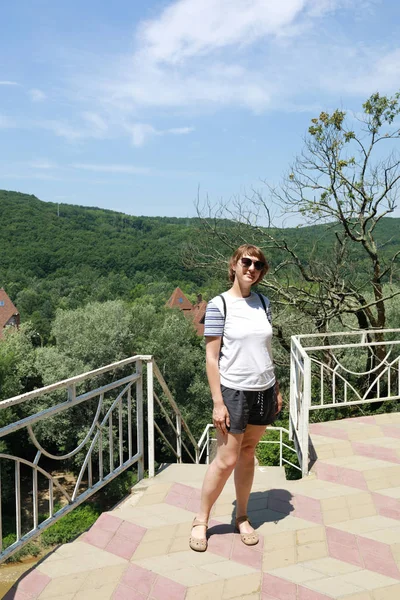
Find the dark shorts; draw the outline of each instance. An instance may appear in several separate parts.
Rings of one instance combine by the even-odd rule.
[[[222,396],[229,413],[230,419],[230,433],[239,434],[244,433],[248,424],[253,425],[269,425],[273,423],[276,417],[276,400],[275,385],[268,389],[261,391],[247,391],[231,389],[221,385]]]

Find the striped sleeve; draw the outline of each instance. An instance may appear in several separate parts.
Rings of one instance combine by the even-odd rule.
[[[208,304],[206,309],[205,320],[204,337],[218,336],[222,336],[224,329],[224,323],[225,319],[219,308],[211,301]]]

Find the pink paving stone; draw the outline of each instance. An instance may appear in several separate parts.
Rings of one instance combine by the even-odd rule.
[[[393,556],[389,545],[375,540],[359,536],[356,536],[356,541],[362,557],[365,555],[375,555],[380,557],[389,561],[393,560]]]
[[[296,584],[274,576],[264,573],[263,577],[262,586],[262,592],[269,595],[278,600],[294,600],[296,597]]]
[[[192,496],[195,491],[195,488],[178,483],[174,483],[170,489],[170,493],[171,492],[177,493],[183,496],[189,497]]]
[[[166,497],[164,501],[165,503],[181,508],[185,509],[186,505],[188,502],[188,497],[176,492],[172,491],[170,491]]]
[[[129,565],[122,578],[121,583],[141,593],[147,598],[156,579],[156,574],[143,568],[136,565]]]
[[[333,596],[328,596],[315,591],[305,587],[298,585],[297,594],[299,595],[297,596],[298,600],[331,600]]]
[[[208,549],[213,553],[226,558],[230,558],[231,550],[232,550],[234,534],[215,534],[211,535],[208,541]]]
[[[110,541],[113,536],[113,532],[103,530],[99,528],[91,528],[81,539],[85,542],[99,548],[104,549]]]
[[[362,567],[364,566],[362,559],[357,548],[346,546],[332,542],[328,542],[328,548],[329,556],[350,564]]]
[[[339,472],[339,482],[350,487],[352,487],[368,491],[368,487],[364,475],[360,472],[352,469],[342,468]]]
[[[294,510],[291,514],[292,516],[306,520],[312,522],[319,524],[323,524],[323,517],[321,511],[316,511],[310,508],[305,507],[301,506]]]
[[[335,483],[339,482],[340,476],[339,470],[336,466],[325,463],[321,461],[317,461],[314,468],[318,479],[321,479],[326,481],[335,482]]]
[[[400,510],[396,510],[381,508],[383,509],[379,509],[379,514],[382,516],[396,520],[400,520]]]
[[[117,536],[122,536],[134,541],[140,542],[147,530],[147,529],[138,525],[131,523],[127,521],[123,521],[117,532]]]
[[[162,576],[158,576],[155,584],[153,588],[150,596],[156,600],[184,600],[186,594],[187,588],[181,584]]]
[[[119,584],[114,592],[113,597],[112,595],[112,600],[147,600],[148,596],[142,594],[136,590],[123,584]]]
[[[35,569],[31,571],[25,576],[21,580],[16,586],[19,591],[34,596],[38,596],[45,588],[52,579],[48,576],[43,574]]]
[[[105,550],[120,557],[124,558],[128,560],[130,559],[136,550],[140,542],[139,541],[129,540],[125,537],[117,535],[115,535],[110,541],[105,548]]]
[[[185,506],[185,509],[192,512],[197,513],[200,511],[200,499],[198,498],[189,498]]]
[[[387,558],[380,557],[374,554],[364,554],[363,557],[363,561],[366,569],[396,579],[400,580],[400,573],[394,560],[393,557],[389,560],[385,559]]]
[[[260,600],[276,600],[276,596],[274,597],[267,594],[265,594],[263,593],[260,598]]]
[[[343,429],[336,427],[332,427],[322,424],[310,424],[310,432],[317,435],[321,435],[327,437],[331,437],[337,439],[348,440],[348,436],[347,432]]]
[[[262,562],[262,554],[257,548],[259,544],[251,547],[247,546],[241,541],[238,535],[234,543],[231,555],[231,560],[235,561],[239,563],[253,568],[257,570],[261,570]]]
[[[376,507],[379,509],[383,508],[384,509],[388,509],[398,511],[400,511],[400,502],[398,499],[383,495],[378,493],[372,492],[371,495]]]
[[[357,540],[355,535],[332,527],[326,527],[326,534],[328,543],[333,543],[340,544],[352,547],[357,548]]]
[[[319,500],[299,495],[296,495],[292,500],[294,508],[292,515],[293,516],[307,520],[315,523],[322,524],[323,520],[321,509],[321,505]]]
[[[396,453],[393,449],[376,446],[372,446],[365,444],[357,442],[353,442],[352,445],[353,449],[358,455],[370,457],[379,459],[384,460],[390,462],[400,463],[400,459],[397,457]]]
[[[381,428],[385,436],[392,437],[400,439],[400,426],[388,425],[382,425]]]
[[[123,522],[123,520],[107,513],[102,513],[92,527],[92,529],[98,527],[105,531],[115,533],[120,526]]]

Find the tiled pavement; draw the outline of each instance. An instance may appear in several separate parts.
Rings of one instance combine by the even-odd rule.
[[[245,547],[233,531],[234,485],[230,480],[215,507],[209,531],[209,547],[207,553],[195,553],[188,548],[188,537],[193,516],[197,509],[204,466],[170,465],[152,481],[146,480],[135,487],[132,494],[110,513],[104,513],[91,529],[74,542],[60,547],[28,573],[5,598],[52,600],[200,600],[204,599],[221,600],[325,600],[331,598],[351,600],[400,600],[400,413],[373,416],[311,425],[311,436],[318,458],[309,477],[299,481],[286,481],[280,468],[258,468],[251,498],[250,515],[261,536],[260,544],[252,548]]]

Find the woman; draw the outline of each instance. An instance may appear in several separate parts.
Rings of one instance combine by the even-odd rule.
[[[236,527],[244,544],[253,545],[260,541],[247,516],[247,506],[254,476],[254,459],[255,449],[268,424],[272,423],[283,402],[275,377],[271,351],[272,327],[269,299],[251,291],[252,286],[260,282],[269,269],[264,255],[258,247],[246,244],[239,247],[229,261],[229,277],[233,284],[230,290],[208,302],[205,323],[206,351],[206,370],[213,402],[213,421],[217,434],[217,454],[207,471],[202,488],[200,510],[193,522],[189,546],[196,551],[205,551],[207,547],[207,525],[211,510],[233,470],[236,494]]]

